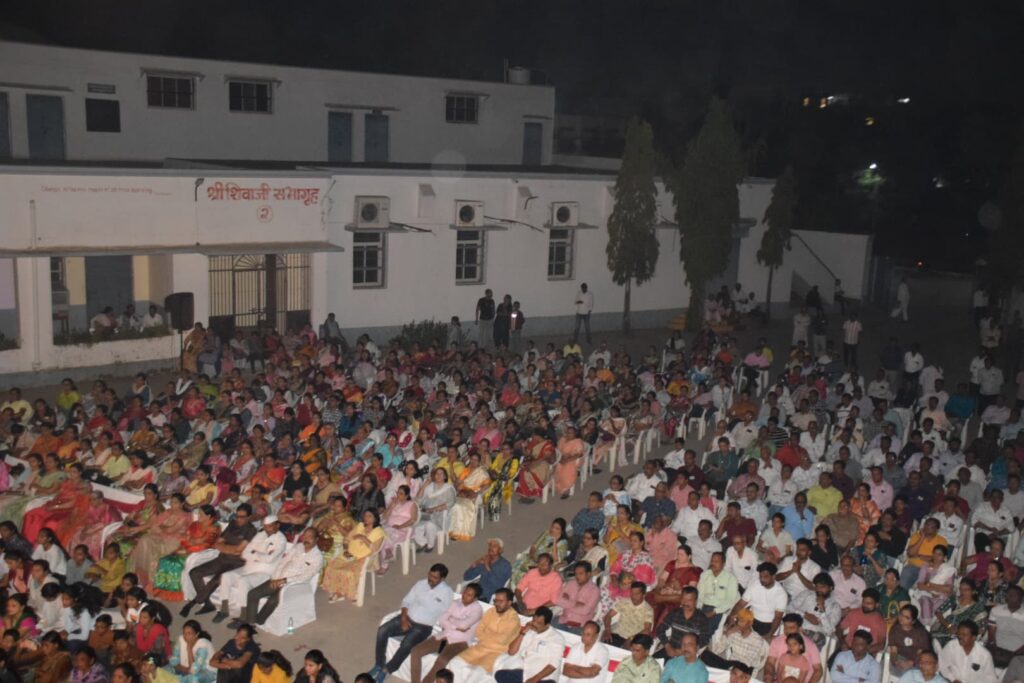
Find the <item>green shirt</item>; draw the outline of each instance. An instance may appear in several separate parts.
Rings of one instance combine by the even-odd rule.
[[[740,596],[736,577],[731,572],[724,570],[717,576],[710,570],[702,572],[698,582],[698,608],[709,607],[713,609],[716,614],[726,614],[738,601]]]
[[[129,458],[123,454],[118,457],[111,456],[103,465],[101,469],[106,477],[113,480],[119,477],[125,473],[131,468],[131,464]]]
[[[660,666],[654,658],[649,656],[640,664],[636,663],[632,656],[628,657],[620,662],[612,678],[612,683],[657,683],[660,679],[662,671]]]

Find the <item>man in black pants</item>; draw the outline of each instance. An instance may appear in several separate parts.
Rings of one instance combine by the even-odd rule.
[[[216,610],[209,598],[219,585],[221,575],[229,571],[243,567],[246,563],[241,554],[248,543],[257,533],[251,521],[252,509],[249,504],[244,503],[236,509],[235,517],[221,533],[220,537],[214,547],[220,552],[214,559],[195,567],[188,573],[196,590],[196,597],[185,604],[180,612],[182,617],[187,617],[192,608],[199,603],[203,606],[196,614],[206,614]]]
[[[314,575],[318,575],[323,565],[323,556],[316,544],[317,532],[312,528],[307,528],[302,533],[298,543],[291,547],[279,562],[270,579],[249,590],[245,607],[240,618],[227,624],[229,628],[236,629],[244,623],[264,624],[278,607],[282,590],[286,585],[302,583],[310,581]],[[266,597],[264,605],[260,609],[259,602]]]

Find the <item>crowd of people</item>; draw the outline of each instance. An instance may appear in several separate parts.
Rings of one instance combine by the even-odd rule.
[[[381,681],[411,657],[414,680],[492,674],[501,682],[600,678],[610,645],[631,651],[615,671],[619,683],[647,680],[654,673],[676,683],[706,680],[708,668],[728,670],[734,682],[755,676],[772,683],[880,681],[882,664],[907,681],[965,681],[1005,668],[1008,683],[1024,680],[1024,594],[1016,583],[1024,558],[1017,528],[1024,514],[1019,471],[1024,448],[1020,409],[1007,407],[996,355],[986,348],[970,364],[971,383],[946,393],[942,369],[926,363],[917,344],[903,352],[894,338],[882,353],[875,380],[866,383],[858,371],[856,315],[843,324],[844,360],[827,340],[810,346],[801,312],[794,322],[793,346],[779,359],[763,339],[744,357],[722,325],[709,325],[686,345],[679,333],[637,358],[598,343],[585,355],[575,338],[562,347],[455,339],[448,348],[379,346],[364,334],[350,349],[331,320],[314,330],[222,340],[199,324],[189,335],[180,375],[158,388],[142,373],[121,393],[99,380],[86,393],[66,379],[54,399],[29,402],[14,388],[0,406],[0,531],[7,573],[3,666],[22,677],[100,681],[120,676],[198,680],[282,680],[292,672],[278,652],[261,652],[253,632],[277,610],[285,587],[315,580],[333,603],[357,601],[365,572],[385,573],[404,553],[432,551],[439,542],[472,540],[482,515],[497,520],[507,506],[580,493],[587,501],[571,520],[556,518],[530,546],[506,559],[500,538],[467,570],[458,596],[446,582],[448,568],[436,564],[404,601],[399,615],[382,626],[370,680]],[[606,489],[585,492],[580,477],[662,438],[675,444],[628,479],[612,474]],[[170,634],[174,610],[187,620],[194,612],[228,622],[237,636],[216,651],[196,621],[185,621],[177,641]],[[310,651],[299,677],[338,680],[322,653]],[[591,298],[580,288],[576,320],[588,333]],[[706,449],[688,433],[706,424],[711,432]],[[418,663],[433,651],[440,654],[425,675]],[[579,637],[564,660],[562,633]],[[402,645],[389,659],[386,644],[395,635]]]

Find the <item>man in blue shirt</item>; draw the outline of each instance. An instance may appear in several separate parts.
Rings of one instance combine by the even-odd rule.
[[[605,522],[603,510],[603,497],[600,492],[590,492],[587,505],[574,516],[570,525],[572,535],[577,543],[581,540],[584,532],[588,529],[594,529],[600,536]]]
[[[474,581],[480,584],[482,589],[479,599],[485,602],[489,602],[494,593],[499,589],[505,587],[511,577],[512,570],[510,562],[502,556],[504,545],[503,540],[496,538],[492,538],[487,541],[488,548],[487,553],[470,565],[463,575],[463,581]]]
[[[803,538],[814,539],[815,518],[814,513],[807,508],[807,497],[805,493],[801,492],[794,497],[794,503],[782,509],[782,513],[785,518],[785,529],[795,541]]]
[[[836,657],[829,672],[833,683],[881,683],[881,672],[880,665],[874,657],[867,652],[872,640],[871,634],[865,631],[858,631],[853,638],[851,649],[840,652]]]
[[[669,490],[667,484],[660,483],[655,486],[654,496],[649,497],[642,502],[640,506],[640,510],[644,517],[643,525],[645,529],[649,530],[653,525],[655,519],[660,515],[664,515],[671,520],[675,518],[677,512],[675,503],[668,495]]]
[[[938,657],[936,653],[930,650],[924,650],[919,653],[917,661],[917,667],[906,671],[899,679],[899,683],[949,683],[945,677],[938,673]]]
[[[683,633],[678,650],[679,654],[668,661],[662,673],[660,683],[707,683],[709,676],[708,670],[704,663],[698,659],[698,640],[695,633]],[[674,643],[669,642],[669,650],[675,650]]]
[[[448,574],[448,569],[444,564],[436,563],[430,569],[426,579],[419,581],[412,587],[403,600],[400,614],[378,627],[376,640],[375,665],[370,673],[378,683],[382,683],[390,675],[398,670],[413,648],[432,634],[432,628],[453,601],[453,591],[444,581]],[[386,660],[386,652],[388,641],[393,636],[402,637],[401,643],[391,660]]]

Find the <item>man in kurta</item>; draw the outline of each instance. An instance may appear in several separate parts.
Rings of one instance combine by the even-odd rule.
[[[507,654],[509,646],[519,633],[521,624],[517,613],[512,608],[513,594],[509,589],[503,588],[495,592],[492,600],[493,608],[485,612],[477,628],[476,634],[477,640],[475,644],[462,652],[449,663],[449,668],[455,670],[461,667],[478,666],[492,674],[494,665],[500,655]],[[457,673],[456,678],[461,680],[462,676]]]

